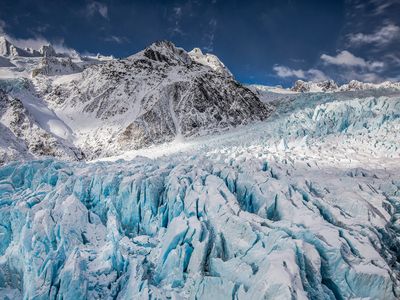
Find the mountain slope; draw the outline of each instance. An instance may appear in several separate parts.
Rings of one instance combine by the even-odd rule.
[[[30,101],[29,96],[22,101],[15,97],[8,95],[4,90],[0,89],[0,123],[2,127],[0,153],[0,160],[3,162],[14,159],[30,158],[34,156],[52,156],[58,158],[73,160],[79,160],[84,158],[83,153],[72,144],[68,139],[69,129],[44,106],[40,107],[35,102]]]

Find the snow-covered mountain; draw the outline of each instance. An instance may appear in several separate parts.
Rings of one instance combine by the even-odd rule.
[[[72,144],[81,151],[88,159],[120,154],[128,150],[136,149],[173,140],[177,138],[185,138],[223,130],[267,118],[273,108],[262,103],[254,93],[236,81],[219,60],[214,56],[199,54],[196,50],[190,54],[169,42],[162,41],[153,44],[144,50],[125,59],[105,59],[87,58],[78,56],[70,57],[58,54],[49,46],[41,48],[36,58],[21,52],[3,57],[15,66],[0,70],[0,85],[12,97],[20,98],[23,104],[28,102],[32,105],[43,105],[68,129],[69,135],[57,137],[67,140],[61,144]],[[48,131],[53,136],[52,128],[45,125],[41,128]],[[18,83],[23,78],[28,88]],[[14,47],[7,41],[7,50]],[[28,134],[22,147],[27,145]],[[72,147],[66,146],[66,151]]]
[[[169,141],[179,137],[188,137],[218,131],[259,120],[263,120],[271,113],[271,108],[261,103],[257,96],[232,78],[192,60],[188,53],[169,42],[157,42],[144,50],[126,59],[116,60],[88,67],[70,82],[52,85],[50,93],[44,94],[44,97],[51,107],[73,130],[77,138],[77,144],[86,153],[93,153],[93,156],[106,156],[118,154],[124,151]]]
[[[22,52],[9,44],[0,61],[0,210],[0,299],[328,299],[400,299],[400,92],[395,82],[376,85],[355,82],[339,87],[333,82],[297,84],[298,90],[253,85],[246,87],[237,82],[218,59],[194,50],[189,53],[169,42],[157,42],[140,52],[124,59],[98,56],[61,55],[46,48]]]

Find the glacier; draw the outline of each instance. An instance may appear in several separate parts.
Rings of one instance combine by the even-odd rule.
[[[357,92],[323,93],[290,95],[273,101],[274,113],[268,120],[211,136],[191,139],[184,142],[186,146],[167,153],[157,153],[157,147],[127,153],[110,161],[78,162],[59,161],[53,158],[8,163],[0,168],[0,295],[5,299],[332,299],[397,299],[400,295],[400,95],[392,91],[361,91]]]

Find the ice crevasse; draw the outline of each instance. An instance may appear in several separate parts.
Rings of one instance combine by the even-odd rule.
[[[306,178],[298,175],[308,166],[294,165],[287,161],[267,160],[261,155],[257,159],[219,155],[193,156],[182,159],[161,158],[153,160],[143,158],[128,162],[86,164],[41,160],[24,163],[12,163],[0,168],[0,293],[6,299],[166,299],[349,299],[353,298],[394,299],[399,296],[399,222],[400,206],[398,200],[400,182],[395,174],[369,174],[357,168],[346,174],[345,182],[331,171],[315,171]],[[351,201],[346,201],[351,192]]]

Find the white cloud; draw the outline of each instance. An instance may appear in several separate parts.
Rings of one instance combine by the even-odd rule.
[[[96,14],[96,13],[103,17],[103,18],[108,19],[108,9],[107,5],[104,4],[96,1],[93,1],[88,4],[86,9],[87,13],[88,16],[92,16]]]
[[[277,76],[284,78],[296,78],[309,80],[314,81],[321,81],[329,79],[329,77],[324,74],[321,70],[315,69],[304,70],[300,69],[295,70],[285,66],[283,66],[277,65],[272,68],[276,72]]]
[[[310,80],[315,81],[321,81],[330,79],[325,73],[320,70],[316,69],[309,69],[306,73],[307,76]]]
[[[303,70],[300,69],[298,70],[291,69],[287,67],[278,65],[273,67],[274,71],[276,72],[279,77],[284,77],[282,78],[290,77],[305,78],[305,74]]]
[[[364,59],[360,57],[358,57],[346,50],[343,50],[335,56],[331,56],[326,54],[322,54],[321,56],[321,60],[322,60],[327,64],[349,67],[357,67],[364,68],[370,70],[375,70],[383,68],[384,64],[382,62],[376,61],[367,61]]]
[[[344,81],[357,80],[365,82],[380,82],[384,80],[380,73],[385,65],[381,62],[377,61],[368,61],[360,57],[356,56],[344,49],[335,56],[331,56],[326,54],[321,54],[321,60],[326,66],[333,65],[342,68],[338,71],[336,70],[335,77]],[[301,69],[292,69],[288,67],[279,65],[275,65],[273,69],[280,78],[296,78],[316,82],[331,79],[322,70],[313,68],[305,70]]]
[[[358,45],[365,44],[376,44],[380,46],[383,46],[399,38],[400,38],[400,27],[396,25],[392,24],[388,24],[373,33],[369,34],[357,33],[348,35],[350,43]]]

